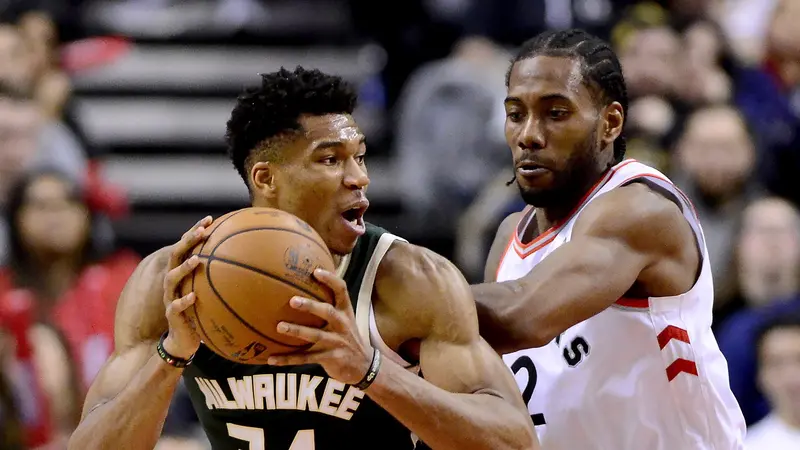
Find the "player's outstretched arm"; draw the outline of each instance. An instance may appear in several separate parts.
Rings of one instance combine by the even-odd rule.
[[[514,380],[502,361],[480,337],[474,303],[466,280],[450,262],[428,250],[405,243],[395,243],[380,264],[375,285],[376,320],[382,335],[394,349],[405,343],[418,343],[420,367],[425,379],[421,378],[385,357],[371,384],[366,387],[366,394],[430,446],[437,449],[538,449],[533,427]],[[334,291],[336,306],[309,299],[294,298],[290,303],[295,308],[317,315],[328,323],[324,330],[281,322],[277,328],[280,333],[304,339],[315,344],[306,352],[270,357],[269,364],[288,365],[320,363],[330,376],[347,384],[358,385],[370,371],[373,349],[361,336],[356,326],[352,307],[344,281],[327,272],[317,270],[316,277]]]
[[[690,289],[697,277],[700,256],[691,227],[676,204],[642,184],[636,183],[610,191],[587,206],[575,224],[570,241],[558,248],[525,276],[517,280],[497,283],[493,281],[503,251],[515,227],[508,222],[501,226],[487,261],[486,283],[472,286],[480,320],[481,334],[499,353],[509,353],[520,349],[543,346],[570,327],[599,313],[624,296],[666,296],[677,295]]]
[[[173,356],[188,358],[199,345],[199,339],[189,334],[190,328],[183,323],[182,311],[192,303],[193,297],[174,300],[174,292],[179,282],[197,266],[197,261],[191,260],[182,261],[183,255],[205,236],[204,230],[210,223],[210,217],[199,222],[176,244],[153,253],[142,261],[126,284],[118,303],[115,322],[115,350],[98,375],[88,391],[80,424],[70,438],[68,450],[96,450],[101,449],[152,450],[159,439],[173,393],[183,371],[166,363],[156,352],[156,345],[164,331],[170,329],[170,338],[163,346]]]

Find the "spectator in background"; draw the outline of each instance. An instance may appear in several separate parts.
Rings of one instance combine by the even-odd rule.
[[[397,105],[397,122],[396,145],[397,171],[404,209],[418,217],[426,217],[426,221],[417,223],[434,233],[441,229],[447,235],[452,235],[456,225],[454,219],[464,211],[475,196],[500,170],[507,170],[506,142],[503,133],[505,87],[504,82],[509,56],[503,49],[487,39],[472,37],[459,42],[450,57],[421,66],[406,83]]]
[[[1,369],[7,366],[3,363],[12,357],[13,345],[10,339],[6,336],[0,335],[0,449],[5,450],[24,450],[24,438],[14,395],[6,373]]]
[[[771,192],[783,196],[800,205],[800,179],[796,173],[800,163],[800,26],[800,2],[796,0],[781,0],[776,7],[767,38],[766,56],[761,66],[743,71],[737,81],[736,102],[755,131],[763,154],[760,170],[760,177]]]
[[[736,262],[733,266],[739,278],[739,303],[748,306],[718,325],[716,333],[720,347],[728,362],[731,387],[749,425],[765,417],[770,408],[757,387],[755,370],[757,359],[755,344],[757,331],[768,317],[800,309],[800,223],[800,213],[787,201],[773,197],[759,200],[749,205],[745,211],[736,245]]]
[[[73,179],[82,181],[86,177],[87,162],[85,153],[68,129],[56,122],[46,120],[42,115],[37,105],[31,98],[8,86],[0,84],[0,212],[5,204],[6,192],[22,172],[30,168],[45,164],[62,170]],[[8,253],[7,232],[7,224],[0,217],[0,264],[4,261]],[[0,31],[0,47],[2,47],[2,31]]]
[[[800,448],[800,308],[793,314],[776,317],[769,321],[759,332],[756,342],[758,358],[758,378],[759,384],[774,409],[769,415],[748,430],[746,443],[748,450],[786,450]]]
[[[733,242],[743,210],[750,200],[756,197],[758,189],[752,179],[755,161],[755,149],[743,118],[734,108],[727,106],[716,106],[698,110],[689,116],[676,146],[673,179],[693,201],[706,233],[706,239],[713,270],[715,293],[715,319],[722,319],[742,305],[731,304],[736,284],[734,273],[729,270],[733,261]]]
[[[9,193],[6,215],[9,226],[10,256],[8,264],[0,271],[0,314],[16,316],[0,320],[14,340],[18,350],[15,358],[18,368],[32,367],[33,374],[16,371],[19,375],[13,379],[15,389],[26,394],[37,391],[43,399],[36,410],[50,415],[30,418],[25,423],[26,431],[35,434],[33,441],[39,443],[58,441],[69,435],[77,420],[84,393],[113,348],[113,326],[116,301],[124,285],[140,260],[126,251],[112,252],[110,236],[104,236],[98,224],[102,213],[89,211],[87,198],[80,185],[69,176],[57,170],[43,169],[25,175]]]
[[[18,25],[6,24],[0,25],[0,83],[17,92],[32,99],[39,107],[44,119],[65,129],[61,134],[69,134],[69,139],[78,143],[84,151],[92,154],[96,151],[85,136],[81,125],[77,122],[70,79],[60,66],[58,32],[55,22],[44,12],[34,10],[20,14]]]
[[[24,14],[19,21],[18,27],[28,49],[29,66],[30,72],[27,81],[29,87],[45,115],[51,119],[58,120],[63,118],[65,106],[71,95],[71,86],[69,78],[58,66],[59,59],[57,54],[58,44],[58,35],[55,24],[47,13],[37,11],[33,11]]]

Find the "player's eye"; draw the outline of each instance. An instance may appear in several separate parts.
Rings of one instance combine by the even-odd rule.
[[[337,162],[335,157],[333,156],[323,158],[320,162],[323,164],[328,165],[335,165],[336,163]]]
[[[507,112],[507,119],[513,122],[518,122],[522,120],[522,115],[520,112],[514,111],[511,111]]]
[[[569,114],[569,111],[562,109],[551,109],[548,113],[549,117],[552,119],[558,120],[566,118]]]
[[[357,155],[355,158],[357,163],[360,165],[364,164],[365,160],[365,155]]]

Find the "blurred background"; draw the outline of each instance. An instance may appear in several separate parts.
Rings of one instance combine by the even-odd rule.
[[[237,93],[260,80],[256,74],[299,65],[342,75],[358,87],[361,101],[355,117],[369,139],[370,221],[453,259],[471,281],[479,281],[494,232],[504,216],[522,208],[516,189],[504,184],[512,176],[510,154],[503,137],[504,72],[517,45],[546,29],[581,27],[608,39],[621,57],[631,97],[627,123],[628,155],[665,171],[692,198],[703,222],[715,275],[716,303],[714,330],[730,365],[731,383],[749,424],[749,449],[800,449],[800,140],[800,0],[407,0],[399,3],[353,0],[0,0],[0,373],[0,450],[62,449],[79,416],[85,390],[112,350],[114,302],[142,256],[174,241],[198,219],[247,206],[247,190],[225,156],[224,129]],[[178,390],[159,449],[208,449],[184,392]]]

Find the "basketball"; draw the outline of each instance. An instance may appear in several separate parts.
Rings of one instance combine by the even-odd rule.
[[[265,364],[270,355],[301,351],[311,345],[305,341],[279,334],[276,328],[281,320],[314,327],[324,326],[324,321],[315,316],[292,309],[288,300],[297,295],[333,303],[332,293],[313,278],[312,272],[319,267],[333,272],[335,268],[332,256],[320,236],[306,223],[294,215],[276,209],[251,207],[229,213],[215,220],[209,228],[210,234],[206,240],[194,248],[191,254],[200,256],[200,263],[192,277],[187,277],[181,287],[181,296],[194,291],[196,296],[195,304],[186,311],[190,326],[199,334],[204,344],[218,355],[235,362],[247,364]]]

